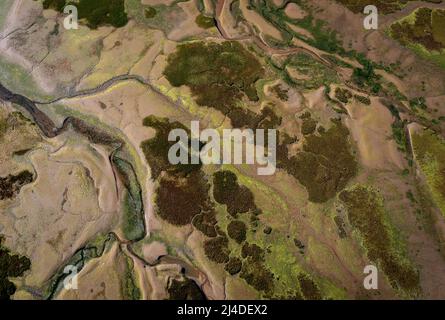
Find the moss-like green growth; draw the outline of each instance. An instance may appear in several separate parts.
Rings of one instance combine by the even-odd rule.
[[[168,135],[172,129],[179,128],[186,130],[188,133],[188,129],[179,122],[170,123],[168,119],[151,116],[144,119],[144,125],[152,127],[156,129],[155,137],[141,143],[141,147],[151,168],[153,179],[159,180],[156,199],[157,211],[162,218],[172,224],[179,226],[185,225],[193,222],[194,226],[208,236],[216,236],[216,232],[214,228],[216,222],[213,203],[210,198],[208,192],[210,187],[201,169],[201,165],[185,164],[172,165],[168,159],[168,153],[171,146],[177,142],[168,142]]]
[[[196,283],[196,282],[188,278],[184,278],[183,280],[172,279],[167,289],[169,296],[169,300],[207,300],[204,294]]]
[[[445,66],[445,37],[443,31],[445,27],[445,10],[441,9],[419,8],[409,15],[393,23],[389,28],[388,34],[401,44],[412,49],[421,56],[431,60],[437,63],[443,67]]]
[[[74,130],[79,133],[85,136],[91,142],[96,144],[100,144],[109,146],[115,144],[123,144],[119,139],[115,138],[103,130],[97,128],[89,124],[82,120],[77,118],[68,117],[64,124],[64,129],[70,124]]]
[[[124,5],[124,0],[96,0],[92,1],[88,0],[80,0],[76,2],[61,0],[44,0],[43,5],[45,9],[51,8],[63,13],[64,7],[69,4],[72,4],[76,6],[78,10],[78,15],[79,19],[85,19],[89,28],[94,29],[100,26],[105,25],[111,25],[118,28],[127,25],[128,19]]]
[[[283,87],[279,84],[275,85],[276,86],[271,87],[271,91],[281,100],[284,101],[288,101],[289,96],[288,95],[288,90],[281,88]]]
[[[225,263],[229,261],[229,254],[228,241],[227,237],[223,236],[218,236],[218,237],[207,240],[204,244],[204,250],[207,257],[211,260],[217,263]]]
[[[242,248],[242,249],[241,253],[243,258],[245,258],[249,257],[256,261],[260,262],[264,261],[264,250],[260,247],[258,245],[254,244],[245,243]]]
[[[373,94],[378,94],[382,88],[380,81],[381,80],[381,76],[375,73],[375,67],[373,63],[367,60],[362,61],[363,67],[361,68],[354,68],[352,77],[352,81],[361,88],[368,90]]]
[[[352,98],[352,94],[349,90],[338,87],[337,87],[335,91],[335,95],[336,99],[345,104],[349,102],[349,98],[350,100]]]
[[[365,105],[370,105],[371,103],[371,101],[369,97],[358,95],[354,95],[354,99],[359,102]]]
[[[306,136],[306,140],[303,146],[303,151],[292,157],[288,158],[287,146],[279,145],[277,153],[277,167],[283,168],[297,179],[301,184],[305,186],[309,194],[309,201],[320,203],[325,202],[335,196],[337,192],[343,189],[351,178],[355,176],[358,168],[357,163],[350,150],[350,145],[348,141],[349,133],[348,129],[338,120],[332,120],[332,126],[328,130],[315,135]]]
[[[298,73],[298,77],[292,77],[288,70],[284,80],[290,85],[298,86],[298,87],[306,89],[317,89],[323,86],[328,86],[333,83],[338,83],[338,78],[336,72],[315,59],[311,56],[305,53],[300,53],[290,56],[284,63],[285,67],[290,67]]]
[[[227,227],[227,233],[229,237],[235,240],[239,244],[246,240],[246,233],[247,229],[245,223],[241,221],[231,221]]]
[[[157,13],[156,9],[153,7],[146,7],[144,11],[144,14],[145,18],[150,19],[155,17]]]
[[[225,270],[231,275],[235,275],[239,273],[241,271],[242,267],[242,262],[239,258],[235,258],[233,257],[226,263],[225,268]]]
[[[8,129],[8,124],[7,117],[4,117],[0,112],[0,139],[4,136]]]
[[[248,257],[243,264],[241,270],[240,277],[246,281],[250,285],[258,291],[262,291],[266,293],[271,293],[273,289],[274,285],[273,281],[274,279],[273,274],[266,268],[262,262],[257,261],[251,257]]]
[[[9,300],[11,296],[16,292],[16,286],[7,278],[14,277],[18,277],[23,276],[24,272],[30,269],[31,263],[27,257],[14,254],[11,253],[9,249],[3,246],[4,237],[0,236],[0,300]]]
[[[122,290],[123,296],[125,300],[139,300],[141,297],[141,292],[137,284],[134,273],[134,264],[133,260],[129,257],[125,257],[126,263],[126,269],[125,274],[122,280]]]
[[[178,122],[171,122],[166,118],[160,118],[153,116],[148,116],[143,121],[144,126],[153,127],[156,131],[155,137],[152,138],[141,143],[141,147],[150,166],[153,179],[156,179],[162,171],[165,171],[174,174],[186,174],[200,169],[201,165],[183,164],[172,165],[168,158],[168,153],[170,149],[177,141],[168,141],[168,136],[172,129],[183,129],[189,132],[188,128]]]
[[[436,134],[431,131],[425,131],[420,133],[416,133],[412,135],[412,144],[415,157],[419,166],[426,178],[427,183],[433,199],[436,204],[439,208],[445,217],[445,141]]]
[[[256,209],[252,192],[247,187],[238,184],[238,179],[235,173],[225,170],[221,171],[218,171],[213,174],[213,194],[214,198],[218,203],[227,205],[227,210],[234,218],[239,213],[244,213]]]
[[[117,174],[122,182],[126,190],[124,197],[123,208],[123,216],[124,220],[122,224],[123,232],[127,240],[134,241],[142,239],[145,235],[145,225],[142,194],[140,185],[131,163],[121,158],[116,153],[112,157],[112,161],[116,170]]]
[[[168,59],[168,64],[164,71],[165,75],[171,84],[176,87],[183,85],[189,86],[196,97],[196,100],[199,105],[212,107],[219,110],[226,115],[241,97],[245,95],[251,100],[258,100],[258,98],[255,86],[255,82],[263,76],[264,72],[263,68],[257,59],[238,42],[229,41],[218,44],[214,43],[196,42],[180,45],[175,53],[171,54]]]
[[[339,198],[347,208],[348,215],[348,219],[352,227],[359,232],[363,245],[366,250],[368,258],[374,263],[378,263],[388,278],[391,285],[396,289],[411,297],[417,296],[420,292],[419,275],[417,271],[408,260],[404,258],[396,244],[391,232],[391,226],[387,219],[383,204],[383,200],[375,189],[359,185],[341,192]]]
[[[209,186],[201,172],[197,171],[190,174],[184,177],[174,176],[166,174],[160,180],[157,192],[157,196],[155,201],[158,209],[159,216],[170,223],[179,226],[189,224],[195,216],[201,213],[203,207],[206,207],[209,200],[208,196]]]
[[[202,14],[199,14],[195,20],[196,24],[200,27],[204,29],[208,29],[214,27],[215,25],[215,21],[213,17],[209,17]]]
[[[403,19],[392,24],[390,30],[391,35],[403,45],[408,45],[412,43],[420,44],[429,50],[440,50],[445,48],[445,37],[443,36],[443,32],[445,25],[445,10],[425,8],[420,8],[413,12],[413,19]]]
[[[338,230],[338,234],[340,238],[346,238],[347,236],[347,234],[345,228],[345,223],[342,217],[337,215],[337,216],[334,217],[334,221],[336,225]]]
[[[302,273],[301,272],[298,276],[299,285],[302,293],[305,299],[308,300],[321,300],[322,296],[319,288],[315,282],[313,281],[309,275]]]
[[[315,132],[317,125],[317,121],[311,118],[304,118],[302,122],[301,131],[302,134],[305,135],[309,135]]]
[[[33,180],[33,174],[28,171],[23,171],[15,175],[9,175],[5,177],[0,177],[0,200],[3,200],[12,198],[18,194],[23,186],[32,182]]]

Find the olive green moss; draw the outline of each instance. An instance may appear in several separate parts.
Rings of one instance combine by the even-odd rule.
[[[390,32],[391,36],[403,45],[419,44],[430,51],[439,51],[445,48],[445,36],[442,34],[445,27],[445,10],[425,8],[419,8],[411,14],[412,19],[404,19],[394,22],[390,27]]]
[[[426,181],[433,199],[436,204],[445,217],[445,141],[437,134],[427,130],[422,132],[412,134],[412,145],[415,157],[416,160],[422,172],[426,176]]]
[[[184,85],[189,86],[199,105],[211,107],[219,110],[226,115],[239,99],[246,95],[251,100],[258,100],[255,83],[259,79],[264,75],[264,70],[260,63],[255,56],[245,49],[239,42],[228,41],[221,43],[214,43],[196,42],[184,44],[179,46],[176,52],[171,54],[168,58],[168,63],[164,71],[165,75],[171,84],[176,87]]]
[[[319,288],[317,284],[313,281],[309,275],[302,273],[301,272],[298,276],[298,280],[301,292],[304,297],[304,299],[309,300],[321,300],[322,296]]]
[[[227,205],[227,210],[231,215],[236,217],[238,213],[245,213],[256,209],[253,193],[245,186],[238,184],[238,179],[235,173],[225,170],[221,171],[218,171],[213,174],[213,197],[218,203]]]
[[[225,270],[231,275],[235,275],[239,273],[241,271],[242,267],[242,260],[238,258],[233,257],[226,263],[225,268]]]
[[[390,222],[388,222],[383,204],[383,200],[377,191],[369,187],[358,185],[340,193],[339,198],[344,204],[347,209],[348,219],[352,227],[359,232],[363,245],[366,250],[369,260],[374,263],[378,263],[387,277],[392,287],[411,297],[417,296],[420,292],[419,275],[418,271],[413,267],[411,263],[398,252],[393,235],[392,235]]]
[[[301,131],[302,134],[305,135],[309,135],[315,132],[317,125],[317,121],[311,118],[304,118],[302,122]]]
[[[196,283],[196,282],[188,278],[185,278],[181,280],[172,279],[168,286],[167,290],[169,294],[169,300],[207,300],[204,294]]]
[[[17,288],[14,283],[9,280],[9,278],[14,278],[22,276],[26,271],[30,269],[31,261],[26,257],[11,253],[10,250],[3,245],[4,238],[0,235],[0,300],[9,300],[11,296],[15,293]]]
[[[215,21],[213,17],[209,17],[202,14],[201,14],[197,16],[195,20],[196,23],[200,28],[207,29],[211,28],[215,26]]]
[[[23,186],[32,182],[33,180],[33,174],[30,172],[25,170],[20,172],[16,175],[9,175],[5,177],[0,177],[0,200],[3,200],[12,198],[18,194]]]
[[[265,267],[263,263],[258,261],[251,257],[247,257],[241,268],[240,277],[245,280],[248,284],[257,290],[262,291],[267,294],[271,294],[273,290],[274,286],[274,278],[272,273]]]
[[[335,95],[336,99],[345,104],[347,104],[352,97],[353,96],[351,92],[349,90],[338,87],[337,87],[335,91]]]
[[[208,206],[209,199],[208,195],[209,187],[201,171],[191,172],[188,176],[183,177],[166,174],[160,179],[155,202],[157,207],[157,212],[160,217],[172,224],[180,226],[190,224],[195,216],[201,213],[204,207]]]
[[[135,279],[134,270],[134,264],[133,260],[129,257],[125,257],[126,261],[126,269],[125,274],[122,280],[122,290],[123,296],[125,300],[137,300],[141,299],[141,292],[138,286],[137,285],[137,280]]]
[[[141,143],[141,147],[150,166],[153,179],[159,182],[156,192],[156,197],[155,201],[158,215],[165,220],[174,225],[180,226],[192,223],[195,227],[206,235],[212,237],[217,236],[214,227],[216,223],[214,205],[209,196],[209,190],[210,186],[206,179],[204,174],[201,169],[201,165],[185,164],[172,165],[168,159],[168,152],[176,141],[168,141],[168,136],[172,129],[183,129],[190,132],[185,126],[178,122],[171,122],[166,118],[159,118],[154,116],[150,116],[144,119],[143,124],[155,129],[156,133],[154,137]]]
[[[155,17],[157,13],[156,9],[153,7],[146,7],[144,10],[144,14],[145,18],[150,19]]]
[[[174,174],[186,174],[200,169],[201,165],[183,164],[172,165],[168,158],[168,153],[170,149],[177,141],[168,141],[169,132],[174,129],[182,129],[189,132],[188,128],[179,122],[171,122],[166,118],[160,118],[152,115],[143,119],[143,125],[150,127],[156,130],[156,133],[154,137],[141,143],[142,150],[150,166],[153,180],[157,178],[163,170],[164,171]]]
[[[286,72],[284,79],[289,85],[296,86],[303,89],[309,89],[307,90],[317,89],[323,86],[328,86],[331,84],[339,82],[339,80],[336,72],[315,59],[311,55],[304,53],[297,53],[299,54],[292,55],[284,62],[284,66],[291,67],[297,71],[302,77],[298,79],[293,77],[286,71],[285,67],[282,72]]]
[[[219,263],[225,263],[229,261],[229,254],[228,241],[227,237],[223,236],[219,236],[205,241],[204,246],[204,250],[207,257],[212,261]]]
[[[131,163],[121,158],[114,154],[112,157],[112,161],[119,177],[125,188],[123,207],[123,220],[122,227],[124,235],[127,240],[134,241],[144,238],[145,234],[145,221],[143,203],[141,187],[134,171]]]
[[[322,203],[332,198],[347,185],[348,181],[356,175],[358,168],[357,162],[351,152],[351,147],[348,140],[349,132],[347,128],[338,120],[333,120],[331,128],[316,135],[314,134],[306,136],[302,151],[289,158],[288,153],[287,146],[280,143],[277,152],[277,166],[284,169],[298,180],[307,190],[309,194],[309,200],[312,202]]]
[[[236,221],[231,221],[227,227],[227,233],[229,237],[235,240],[239,244],[246,240],[246,234],[247,228],[245,223],[241,221],[238,221],[234,220]]]
[[[371,101],[369,97],[358,95],[354,95],[354,99],[359,102],[365,105],[370,105],[371,103]]]
[[[289,97],[288,94],[288,90],[281,88],[283,87],[279,84],[278,84],[271,87],[271,90],[280,100],[284,101],[288,101]]]

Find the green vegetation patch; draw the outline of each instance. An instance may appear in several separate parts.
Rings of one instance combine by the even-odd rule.
[[[72,4],[76,6],[78,10],[78,15],[79,19],[85,19],[89,28],[94,29],[103,25],[111,25],[118,28],[127,25],[128,19],[124,5],[125,0],[80,0],[76,2],[63,0],[44,0],[43,5],[44,9],[54,9],[60,12],[63,12],[63,8],[68,4]]]
[[[172,279],[169,285],[167,290],[169,294],[169,300],[207,300],[204,294],[196,283],[196,282],[188,278],[185,278],[181,280]]]
[[[371,101],[369,97],[358,95],[354,95],[354,99],[359,102],[365,105],[370,105],[371,103]]]
[[[208,29],[214,27],[215,25],[215,21],[213,17],[209,17],[202,14],[199,14],[195,20],[196,24],[200,27],[204,29]]]
[[[351,92],[349,90],[338,87],[337,87],[335,91],[335,95],[336,99],[345,104],[347,104],[352,97],[353,96]]]
[[[263,263],[255,260],[251,257],[248,257],[243,264],[241,269],[240,276],[243,279],[251,286],[257,290],[262,291],[269,294],[273,291],[274,285],[274,278],[272,273],[265,267]]]
[[[393,23],[389,28],[388,32],[393,38],[403,45],[409,47],[422,56],[437,62],[441,65],[445,67],[445,32],[445,10],[441,9],[419,8],[408,16],[400,20]]]
[[[33,175],[31,172],[24,170],[26,171],[22,171],[16,175],[9,175],[5,177],[0,177],[0,200],[10,199],[14,197],[19,193],[21,188],[25,185],[31,183],[33,180]]]
[[[252,192],[247,187],[238,184],[238,179],[235,173],[227,170],[222,171],[218,171],[213,174],[213,194],[214,198],[218,203],[227,205],[227,210],[232,216],[236,217],[238,213],[244,213],[256,209]]]
[[[235,220],[236,221],[231,221],[227,227],[227,233],[229,237],[235,240],[239,244],[246,240],[246,234],[247,228],[245,223],[244,222]]]
[[[294,1],[304,12],[305,16],[300,19],[295,19],[291,18],[286,14],[285,9],[287,2],[282,5],[277,7],[272,1],[249,1],[249,7],[257,12],[280,31],[283,39],[283,41],[272,40],[272,37],[266,37],[266,41],[273,46],[289,47],[294,36],[317,48],[326,52],[344,52],[335,32],[326,26],[326,22],[315,18],[312,14],[314,10],[308,2],[304,1]],[[292,28],[292,24],[306,30],[311,36],[307,36],[305,33],[301,33]]]
[[[130,257],[126,256],[125,257],[126,268],[124,276],[122,280],[122,290],[123,296],[125,300],[140,300],[141,296],[141,292],[138,286],[137,285],[137,280],[135,279],[134,268],[134,263],[133,261]]]
[[[304,53],[299,53],[289,57],[284,64],[287,67],[291,67],[298,73],[298,77],[294,77],[286,70],[287,74],[284,79],[291,85],[297,86],[306,89],[317,89],[323,86],[328,86],[333,83],[337,83],[338,79],[336,71],[329,68],[308,54]]]
[[[242,260],[238,258],[234,257],[233,257],[229,259],[225,266],[225,270],[231,275],[233,275],[237,274],[241,271],[242,267]]]
[[[155,17],[157,13],[156,9],[153,7],[147,7],[146,9],[145,7],[144,14],[145,18],[150,19]]]
[[[185,126],[178,122],[171,122],[166,118],[160,118],[153,116],[149,116],[143,120],[144,125],[154,128],[157,131],[154,138],[141,142],[141,147],[152,171],[152,178],[159,181],[156,198],[157,212],[163,219],[174,225],[180,226],[188,224],[193,222],[194,226],[208,236],[217,236],[214,227],[216,223],[214,205],[209,196],[209,185],[202,170],[200,164],[196,165],[191,164],[187,165],[183,164],[172,165],[168,159],[168,153],[171,146],[177,142],[168,140],[168,136],[171,130],[179,128],[189,131]]]
[[[433,198],[433,199],[445,217],[445,141],[436,134],[431,131],[425,131],[421,133],[414,133],[412,136],[412,143],[414,154],[419,166],[426,178],[426,180]]]
[[[208,195],[209,186],[201,172],[197,171],[198,172],[193,172],[186,176],[175,176],[167,174],[160,179],[159,186],[157,190],[156,204],[158,209],[158,213],[160,217],[172,224],[180,226],[190,224],[195,216],[201,213],[202,209],[206,206],[208,201],[210,201]]]
[[[303,295],[306,300],[321,300],[322,296],[320,290],[318,286],[312,279],[310,276],[304,273],[299,273],[298,278],[300,289]]]
[[[309,200],[318,203],[323,203],[335,196],[337,192],[343,189],[351,178],[356,175],[358,167],[357,163],[351,152],[351,147],[348,140],[349,132],[347,128],[342,124],[340,120],[332,120],[332,127],[325,131],[321,130],[318,135],[313,134],[305,137],[305,141],[303,146],[303,150],[296,155],[288,159],[288,151],[286,145],[279,145],[277,153],[277,166],[284,169],[298,180],[301,184],[305,186],[309,194]]]
[[[281,100],[283,101],[287,101],[289,97],[288,94],[288,90],[281,88],[283,87],[279,84],[278,84],[271,87],[271,91]]]
[[[8,279],[22,276],[26,271],[30,269],[31,261],[26,257],[11,253],[10,250],[3,245],[4,239],[1,235],[0,238],[0,300],[9,300],[12,295],[16,292],[16,288],[15,284]]]
[[[352,81],[361,88],[369,90],[374,94],[378,94],[382,88],[380,81],[381,80],[381,76],[375,73],[375,65],[371,61],[365,60],[361,62],[363,66],[362,68],[354,68],[352,77]]]
[[[145,234],[145,225],[143,205],[142,195],[142,191],[132,166],[129,162],[114,155],[112,160],[118,174],[126,189],[123,206],[123,216],[124,220],[122,226],[124,234],[127,240],[134,241],[144,238]]]
[[[204,243],[204,250],[207,257],[212,261],[219,263],[225,263],[229,261],[229,254],[228,239],[224,234],[219,236],[208,240]]]
[[[317,121],[311,118],[305,118],[302,120],[301,133],[304,135],[309,135],[315,132],[317,125]]]
[[[166,118],[160,118],[152,115],[147,117],[143,121],[143,125],[155,129],[156,133],[154,138],[145,141],[141,143],[141,147],[150,166],[153,179],[157,179],[161,172],[164,171],[174,174],[186,174],[200,169],[201,165],[183,164],[172,165],[168,159],[168,153],[170,149],[178,141],[168,141],[168,136],[172,129],[182,129],[189,132],[188,128],[179,122],[171,122]]]
[[[189,86],[199,105],[212,107],[226,114],[227,114],[236,103],[240,99],[245,95],[251,100],[258,100],[255,84],[255,82],[263,76],[264,72],[263,68],[255,56],[248,51],[238,42],[229,41],[218,44],[218,43],[195,42],[184,44],[179,46],[176,52],[171,54],[168,59],[168,64],[164,71],[165,75],[171,84],[176,87],[183,85]]]
[[[348,215],[348,219],[351,225],[359,234],[368,257],[373,263],[378,263],[387,277],[392,287],[411,297],[417,296],[420,292],[419,276],[418,272],[406,258],[399,253],[400,249],[392,234],[392,227],[387,219],[383,204],[383,199],[376,190],[362,185],[358,185],[343,191],[339,195],[339,199],[343,202],[347,209]]]

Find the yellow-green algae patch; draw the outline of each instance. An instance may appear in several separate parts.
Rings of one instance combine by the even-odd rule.
[[[427,184],[433,199],[443,215],[445,216],[445,142],[442,138],[430,131],[425,131],[421,133],[414,133],[412,136],[412,143],[414,155],[420,168],[426,179]]]
[[[338,196],[347,209],[349,222],[358,236],[362,245],[365,249],[368,257],[371,262],[377,264],[380,269],[385,273],[391,286],[403,296],[412,297],[417,297],[420,293],[419,275],[417,270],[407,258],[400,243],[397,238],[396,231],[390,222],[384,208],[383,198],[376,189],[368,186],[360,185],[356,185],[341,192]]]

